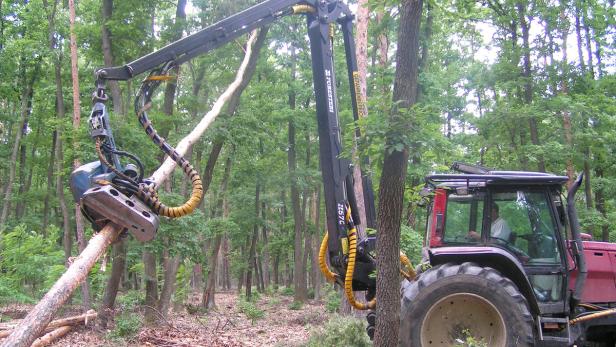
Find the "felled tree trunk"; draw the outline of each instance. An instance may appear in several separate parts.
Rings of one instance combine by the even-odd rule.
[[[1,347],[26,347],[31,345],[34,341],[44,330],[49,323],[56,312],[69,297],[76,287],[84,281],[89,271],[111,243],[117,238],[122,229],[114,224],[108,223],[98,234],[94,235],[84,250],[74,261],[62,276],[32,310],[28,314],[10,336],[2,343]]]

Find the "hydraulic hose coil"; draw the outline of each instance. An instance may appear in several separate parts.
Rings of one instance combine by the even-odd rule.
[[[199,175],[192,165],[181,155],[163,138],[157,133],[147,115],[147,110],[150,110],[152,104],[150,98],[157,86],[163,81],[168,80],[166,72],[173,66],[169,64],[157,73],[152,73],[143,83],[139,93],[135,102],[135,109],[138,120],[147,135],[161,150],[181,167],[185,175],[190,179],[192,186],[191,196],[182,206],[170,207],[162,203],[158,197],[154,186],[150,184],[141,183],[136,196],[145,203],[156,213],[160,215],[172,218],[181,217],[192,213],[199,204],[203,195],[203,187],[201,179]]]

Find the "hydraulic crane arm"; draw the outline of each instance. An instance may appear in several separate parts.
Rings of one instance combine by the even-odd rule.
[[[351,290],[368,290],[372,297],[376,287],[374,277],[369,275],[375,270],[374,258],[370,254],[374,246],[374,237],[360,240],[357,245],[355,226],[360,223],[358,215],[350,161],[340,157],[342,149],[336,90],[336,75],[334,69],[333,27],[338,25],[343,36],[353,113],[356,120],[365,109],[365,104],[360,95],[353,33],[353,15],[347,6],[339,0],[268,0],[222,20],[210,26],[123,66],[102,68],[96,71],[97,89],[94,98],[96,103],[90,119],[92,134],[97,140],[97,146],[106,180],[113,181],[126,188],[122,191],[136,203],[142,202],[157,214],[174,217],[189,213],[198,203],[201,182],[197,181],[198,188],[190,201],[178,208],[161,207],[155,193],[155,187],[149,186],[142,176],[123,174],[117,157],[121,151],[117,151],[108,124],[108,118],[103,104],[105,100],[104,85],[105,80],[127,80],[148,71],[156,71],[155,75],[166,73],[170,69],[233,40],[250,31],[270,24],[285,16],[296,14],[306,15],[311,54],[322,173],[327,223],[327,248],[331,264],[335,270],[335,280],[344,285],[348,295]],[[161,138],[156,133],[147,117],[146,111],[151,103],[151,95],[160,82],[151,76],[144,81],[136,102],[136,111],[140,122],[148,134],[156,144],[179,164],[193,181],[193,189],[198,176],[191,165]],[[114,205],[120,206],[122,202],[113,200],[110,192],[94,188],[93,172],[90,167],[86,169],[91,190],[78,189],[74,195],[83,202],[96,201],[87,205],[85,213],[92,220],[110,220],[117,223],[113,218]],[[127,229],[143,242],[153,237],[154,231],[145,236],[137,230],[144,224],[155,231],[159,220],[142,220],[147,213],[141,204],[140,220],[128,217],[134,224],[128,223]],[[362,222],[372,229],[376,225],[371,181],[367,177],[363,180],[364,202],[367,212],[367,220]],[[79,175],[73,174],[74,182],[84,175],[82,170]],[[82,198],[93,194],[100,194],[94,198]],[[101,177],[100,169],[96,177]]]

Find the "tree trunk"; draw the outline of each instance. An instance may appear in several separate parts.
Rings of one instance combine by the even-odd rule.
[[[113,245],[113,257],[111,273],[104,292],[101,306],[99,310],[99,324],[102,329],[106,329],[108,321],[113,315],[115,301],[122,275],[123,274],[126,261],[127,247],[127,238],[125,237]]]
[[[583,73],[587,72],[584,60],[584,54],[582,46],[581,23],[581,0],[575,0],[575,10],[574,14],[575,18],[575,23],[576,39],[578,55],[578,59],[580,64],[580,68]]]
[[[376,246],[377,284],[376,330],[374,340],[374,346],[394,346],[398,344],[400,313],[399,274],[400,229],[403,206],[404,184],[406,176],[409,153],[408,146],[401,151],[385,151],[384,160],[379,189],[378,229],[379,233]],[[398,46],[396,56],[396,70],[393,95],[394,108],[390,117],[394,117],[401,108],[410,108],[415,104],[417,94],[419,35],[423,0],[406,0],[401,3],[400,14],[400,25],[398,31]],[[393,140],[388,138],[386,142],[389,146],[394,145]]]
[[[584,183],[584,187],[586,204],[586,208],[590,210],[593,208],[592,192],[591,177],[590,162],[589,164],[590,156],[590,152],[588,148],[587,148],[584,154],[585,155],[584,162],[584,174],[585,178]]]
[[[145,295],[145,312],[144,317],[146,324],[151,324],[157,322],[157,313],[156,309],[158,302],[158,283],[156,261],[155,254],[144,249],[142,257],[144,265]]]
[[[266,289],[271,285],[271,278],[269,266],[270,258],[268,246],[267,225],[268,224],[264,222],[267,220],[266,213],[266,209],[265,202],[262,202],[261,209],[261,216],[263,223],[261,229],[262,237],[261,235],[262,243],[262,249],[263,257],[262,261],[263,279],[263,284]]]
[[[257,181],[255,191],[255,222],[253,227],[253,231],[250,244],[250,248],[248,254],[247,262],[248,266],[246,277],[246,290],[245,295],[247,300],[251,300],[252,290],[252,274],[254,263],[259,226],[260,206],[260,183],[257,178]]]
[[[563,27],[562,36],[564,43],[561,48],[563,56],[562,61],[561,92],[561,93],[568,96],[568,81],[569,75],[568,70],[567,45],[568,29],[569,31],[568,20],[566,14],[567,0],[561,0],[561,17],[567,25]],[[571,118],[570,112],[566,108],[562,111],[563,123],[563,127],[565,142],[569,148],[573,148],[573,138]],[[569,153],[566,160],[566,170],[568,178],[567,186],[570,187],[574,180],[575,172],[572,155]]]
[[[221,243],[222,234],[216,235],[212,244],[210,256],[208,260],[209,268],[206,286],[203,291],[202,302],[202,307],[209,309],[216,308],[215,299],[215,291],[216,275],[217,263],[218,255]]]
[[[177,274],[182,258],[180,255],[174,255],[173,257],[169,258],[164,267],[164,282],[163,287],[161,291],[160,296],[158,303],[158,314],[160,315],[159,320],[164,320],[168,317],[168,313],[170,306],[172,296],[175,291],[176,285],[176,280]]]
[[[516,5],[520,22],[520,26],[522,30],[523,48],[523,65],[522,74],[524,86],[524,103],[531,106],[533,99],[532,72],[530,52],[530,43],[529,39],[530,23],[526,20],[527,5],[519,1]],[[529,124],[531,143],[535,146],[540,146],[540,142],[539,138],[536,118],[532,115],[529,115]],[[538,160],[538,171],[542,172],[546,172],[543,156],[540,154],[537,156]]]
[[[223,250],[222,257],[224,284],[223,286],[226,291],[231,290],[231,281],[229,261],[229,252],[230,250],[228,234],[226,232],[223,237]]]
[[[113,6],[113,0],[103,0],[102,7],[102,21],[101,30],[102,50],[104,63],[106,67],[114,66],[114,61],[113,54],[111,33],[108,26],[112,18]],[[110,90],[114,113],[119,114],[124,114],[121,92],[117,81],[109,80],[107,84]]]
[[[366,103],[367,97],[367,84],[366,80],[367,72],[368,42],[368,34],[369,12],[367,0],[358,1],[356,33],[356,49],[358,76],[359,90],[356,90],[357,96],[357,100],[358,118],[365,118],[368,112]],[[367,225],[367,209],[374,201],[366,201],[364,187],[370,183],[369,178],[362,171],[362,166],[369,167],[369,162],[367,157],[360,160],[358,150],[358,143],[361,133],[357,127],[354,144],[353,155],[355,163],[353,170],[353,189],[355,194],[359,219],[357,222],[357,230],[360,237],[365,237],[366,233],[366,227],[375,227]],[[306,248],[305,253],[310,252]],[[366,188],[371,189],[371,186]]]
[[[26,74],[27,67],[22,66],[22,79],[24,83],[21,95],[21,104],[20,117],[18,123],[20,127],[18,131],[15,132],[15,137],[10,162],[12,163],[16,163],[22,137],[23,137],[23,130],[27,125],[28,119],[31,112],[31,101],[33,93],[33,86],[39,74],[40,66],[40,62],[35,64],[35,68],[29,80]],[[3,231],[8,216],[13,185],[16,173],[16,165],[9,165],[9,176],[6,185],[3,208],[0,217],[0,231]],[[0,234],[0,241],[1,239],[1,232]]]
[[[49,163],[47,169],[47,189],[45,197],[43,203],[43,232],[46,233],[46,230],[49,223],[50,206],[50,200],[53,194],[54,182],[53,175],[55,167],[55,153],[57,145],[57,130],[54,130],[52,134],[52,140],[51,144],[50,153]],[[67,258],[70,257],[70,252],[67,253],[65,249],[65,259],[69,259]]]
[[[71,70],[73,105],[73,130],[76,131],[80,128],[80,105],[78,68],[77,47],[75,31],[74,27],[76,14],[74,0],[68,0],[69,8],[70,36]],[[77,242],[80,254],[86,248],[86,243],[84,229],[83,217],[78,203],[74,203],[75,218]],[[89,298],[89,287],[86,279],[81,287],[83,298]],[[73,143],[74,152],[79,154],[78,141],[74,138]],[[80,165],[79,160],[75,157],[73,166],[76,170]]]
[[[215,300],[215,290],[217,275],[218,256],[221,245],[221,242],[223,233],[219,230],[217,235],[216,235],[212,244],[210,257],[208,260],[208,264],[210,267],[208,273],[207,284],[203,291],[202,306],[208,309],[216,307]],[[223,211],[223,217],[228,218],[228,211],[226,199],[226,194],[232,163],[232,153],[230,153],[225,163],[225,167],[220,186],[219,194],[217,203],[218,209]]]
[[[296,153],[295,126],[293,119],[290,119],[288,125],[288,148],[287,155],[291,194],[291,199],[294,223],[294,282],[294,301],[303,302],[307,299],[304,272],[302,268],[303,262],[302,242],[303,244],[301,209],[299,191],[297,185],[297,175],[296,171],[297,167]],[[292,45],[291,50],[291,77],[292,81],[296,80],[297,59],[296,50]],[[289,92],[288,101],[292,113],[296,108],[296,93],[292,86],[289,86]]]
[[[605,206],[604,187],[600,187],[596,190],[595,197],[595,203],[597,210],[601,215],[607,222],[607,213]],[[606,222],[603,222],[601,226],[601,241],[605,242],[609,242],[609,224]],[[603,179],[603,168],[595,168],[596,178]]]
[[[28,314],[10,336],[2,342],[1,347],[25,347],[30,346],[35,339],[43,332],[57,311],[69,297],[75,288],[86,278],[88,273],[93,266],[106,249],[118,236],[122,229],[110,223],[109,222],[100,232],[93,236],[85,250],[75,260],[67,270],[32,310]]]
[[[582,10],[583,21],[583,25],[585,33],[585,38],[587,55],[588,71],[591,77],[594,77],[594,72],[592,48],[591,39],[591,34],[589,25],[588,20],[588,16],[587,12],[588,10],[588,6],[584,6]]]
[[[273,287],[274,291],[277,291],[280,285],[279,272],[279,267],[280,257],[278,253],[274,258],[273,265]]]
[[[316,190],[314,194],[313,203],[313,215],[312,217],[315,225],[316,233],[312,235],[313,239],[313,245],[310,250],[311,254],[311,276],[313,276],[314,296],[314,300],[320,300],[321,296],[321,292],[322,276],[321,276],[318,264],[318,255],[320,242],[321,230],[320,219],[320,215],[321,185],[319,185]]]

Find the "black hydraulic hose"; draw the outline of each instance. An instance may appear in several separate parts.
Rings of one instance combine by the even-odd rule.
[[[135,162],[139,169],[139,173],[136,182],[141,182],[143,181],[144,173],[145,169],[143,164],[138,157],[128,152],[117,150],[115,150],[108,146],[104,144],[103,143],[103,148],[108,151],[114,154],[127,157],[131,159]]]
[[[575,242],[575,247],[574,254],[578,270],[578,274],[576,279],[575,288],[570,303],[571,311],[580,303],[587,275],[587,268],[583,251],[583,245],[580,232],[580,226],[575,205],[575,195],[581,185],[584,176],[582,172],[568,190],[567,203],[567,211],[570,223],[572,235]]]

